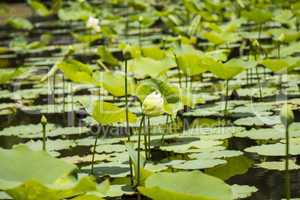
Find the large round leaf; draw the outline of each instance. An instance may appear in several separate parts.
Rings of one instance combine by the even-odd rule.
[[[11,150],[0,149],[0,157],[1,161],[0,170],[0,189],[4,190],[13,188],[27,181],[36,181],[42,184],[53,184],[57,180],[67,175],[71,172],[76,169],[76,166],[57,159],[52,157],[46,153],[42,151],[34,151],[23,145],[20,145]]]
[[[161,75],[173,66],[168,62],[164,60],[162,61],[155,60],[151,58],[147,57],[141,57],[139,58],[133,59],[128,61],[128,71],[132,72],[138,78],[143,78],[147,76],[153,77],[153,78],[157,77]]]
[[[93,105],[92,117],[99,123],[102,125],[107,125],[120,122],[126,122],[126,113],[125,108],[121,108],[110,103],[101,101],[95,101]],[[137,118],[133,113],[129,112],[129,122],[134,122],[138,119]]]
[[[211,176],[205,174],[201,172],[193,171],[195,172],[188,172],[166,173],[157,173],[149,177],[146,181],[144,187],[139,187],[138,189],[142,194],[155,200],[159,200],[163,199],[168,200],[172,199],[173,200],[233,200],[231,188],[225,183],[221,180]]]
[[[220,78],[225,80],[229,80],[233,78],[237,75],[244,71],[246,69],[238,60],[234,59],[231,60],[224,64],[222,63],[217,63],[210,65],[209,70],[215,75]]]
[[[124,96],[125,94],[125,74],[121,74],[123,73],[117,71],[113,72],[109,71],[107,71],[103,72],[96,73],[97,75],[95,76],[94,74],[94,76],[99,84],[101,86],[114,96]],[[128,90],[128,94],[134,94],[135,88],[135,84],[133,79],[132,78],[128,78],[127,86]]]
[[[80,83],[85,83],[90,84],[94,83],[94,80],[92,76],[93,70],[91,66],[84,64],[76,60],[65,60],[65,61],[58,63],[57,66],[64,74],[66,77],[75,82]]]

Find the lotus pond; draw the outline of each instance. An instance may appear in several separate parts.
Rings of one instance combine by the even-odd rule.
[[[263,200],[300,199],[300,2],[296,0],[147,0],[34,0],[20,1],[2,0],[0,7],[0,199],[33,200],[134,200],[238,200]]]

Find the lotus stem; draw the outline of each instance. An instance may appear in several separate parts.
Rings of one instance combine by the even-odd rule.
[[[224,114],[225,122],[227,117],[228,103],[229,89],[229,80],[226,80],[226,87],[225,102]]]
[[[136,175],[137,177],[137,186],[141,185],[140,184],[140,168],[141,162],[140,162],[141,146],[141,135],[143,123],[144,123],[145,115],[142,115],[142,117],[140,123],[138,137],[138,153],[137,158],[138,156],[137,160],[138,158],[137,163],[137,171],[136,169],[137,173]]]
[[[127,62],[127,58],[125,58],[125,107],[126,111],[125,109],[126,115],[126,131],[128,138],[128,142],[130,142],[129,126],[129,119],[128,104],[128,71]]]
[[[188,77],[189,76],[185,75],[185,86],[187,90],[188,88]]]
[[[94,173],[94,168],[95,158],[96,150],[98,139],[99,134],[97,134],[95,139],[93,148],[92,157],[92,161],[90,162],[92,162],[91,166],[91,170],[90,174],[93,175]]]
[[[260,80],[260,77],[258,71],[258,66],[255,67],[256,71],[256,75],[259,88],[260,100],[262,100],[262,88]],[[254,55],[255,59],[256,61],[257,59],[257,55],[255,50],[255,57]]]
[[[53,76],[53,80],[52,78],[53,83],[52,98],[53,104],[55,109],[55,103],[56,103],[55,99],[55,95],[56,83],[56,71]]]
[[[43,151],[46,151],[46,125],[42,125],[43,129]]]
[[[147,132],[146,127],[147,129],[146,125],[146,121],[145,119],[143,123],[144,133],[144,141],[145,155],[146,161],[148,158],[148,144],[147,146],[148,142],[147,137]]]
[[[62,77],[63,87],[62,85],[63,89],[63,93],[62,91],[63,95],[63,126],[65,126],[66,121],[65,117],[66,119],[65,112],[65,78],[63,73],[62,72]]]
[[[262,24],[260,22],[259,26],[258,39],[258,41],[261,37],[262,28]]]
[[[152,158],[151,157],[151,138],[150,140],[151,134],[151,123],[150,118],[149,116],[147,122],[149,123],[147,125],[148,129],[147,134],[148,132],[148,137],[147,142],[148,146],[147,150],[148,148],[148,159]]]
[[[139,38],[139,46],[141,49],[142,43],[142,27],[141,23],[142,23],[140,19],[139,22],[139,26],[138,27],[139,35],[138,40]]]
[[[285,183],[286,195],[286,199],[289,200],[290,200],[291,196],[290,182],[289,165],[289,126],[285,126],[286,142],[286,147],[285,164]]]
[[[259,88],[260,100],[262,100],[262,88],[260,80],[260,77],[258,72],[258,68],[256,65],[256,72],[257,80]]]
[[[161,142],[162,145],[164,143],[164,139],[165,133],[168,133],[169,125],[168,126],[169,119],[169,115],[167,115],[166,120],[166,129],[162,135]]]
[[[131,141],[129,127],[129,120],[128,103],[128,64],[126,54],[125,56],[125,104],[126,120],[126,127],[127,141],[129,142]],[[133,186],[133,172],[132,161],[130,157],[129,158],[130,175],[131,186],[132,184]],[[127,19],[126,19],[127,21],[129,20]],[[127,31],[126,34],[127,36]]]
[[[279,41],[278,43],[277,49],[278,53],[277,51],[278,55],[278,59],[282,58],[281,57],[281,44]],[[282,75],[281,73],[280,73],[279,77],[280,75],[279,79],[279,83],[280,95],[282,92]]]

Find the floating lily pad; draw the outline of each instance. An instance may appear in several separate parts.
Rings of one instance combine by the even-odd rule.
[[[186,161],[186,162],[170,166],[173,167],[171,168],[186,170],[193,170],[206,169],[214,167],[220,165],[226,164],[226,161],[224,160],[218,159],[214,159],[204,158],[206,159],[201,159]]]
[[[196,135],[200,137],[202,139],[212,140],[225,139],[233,137],[236,134],[242,131],[244,131],[244,128],[242,127],[237,127],[231,126],[233,127],[221,127],[203,128],[194,128],[184,131],[184,135]]]
[[[96,147],[96,152],[99,153],[106,153],[110,154],[108,153],[120,152],[124,152],[126,150],[125,145],[113,144],[114,145],[106,144],[101,144]]]
[[[76,140],[76,144],[79,146],[90,146],[94,145],[95,141],[95,136],[93,137],[88,137],[81,139]],[[119,143],[122,141],[122,138],[99,138],[97,144],[98,142],[98,145],[106,144],[110,144]]]
[[[74,156],[66,157],[61,158],[65,161],[73,164],[85,163],[88,162],[92,162],[92,155],[88,155],[81,157],[77,155]],[[101,154],[95,154],[94,161],[96,162],[105,161],[109,161],[111,159],[111,155]]]
[[[146,163],[145,167],[143,167],[147,170],[154,172],[158,172],[163,171],[167,169],[169,168],[165,166],[167,165],[162,164],[158,163],[160,164]]]
[[[179,143],[171,145],[165,146],[160,146],[160,149],[166,151],[170,151],[178,153],[182,153],[193,152],[193,151],[198,152],[202,152],[208,150],[209,150],[214,147],[221,145],[224,142],[220,141],[212,141],[214,140],[200,141],[201,140],[197,141],[186,143],[181,144]]]
[[[273,126],[281,123],[279,117],[280,116],[255,116],[257,117],[252,117],[242,118],[235,121],[234,122],[235,125],[242,126],[261,126]]]
[[[108,176],[116,178],[119,177],[125,177],[130,174],[130,170],[129,165],[126,165],[118,163],[102,163],[94,165],[94,171],[93,171],[95,176]],[[81,169],[83,173],[90,173],[91,167],[92,166],[86,166]],[[128,160],[128,157],[127,158]]]
[[[246,152],[255,153],[256,153],[262,156],[285,156],[285,144],[277,143],[276,144],[272,144],[256,146],[249,147],[245,149]],[[300,155],[300,145],[291,144],[290,147],[290,155]]]
[[[6,128],[1,131],[0,130],[0,135],[5,136],[17,136],[23,138],[42,138],[42,125],[40,124],[29,124],[27,125],[12,126],[7,128]],[[50,124],[47,124],[47,130],[50,131],[55,129],[55,126],[56,125],[48,123]]]
[[[63,136],[74,135],[79,135],[83,134],[82,135],[86,134],[90,132],[90,128],[84,127],[61,127],[57,128],[53,130],[48,132],[47,135],[47,136],[51,137],[60,136],[65,137]]]
[[[123,195],[131,195],[135,193],[135,192],[132,188],[127,185],[112,185],[111,184],[110,189],[105,196],[108,197],[119,197]]]
[[[234,185],[231,186],[231,187],[233,194],[233,199],[243,199],[249,197],[254,193],[258,191],[258,190],[255,186],[241,185],[234,184]]]
[[[270,170],[274,170],[283,171],[285,170],[285,161],[269,161],[267,162],[263,162],[255,165],[257,166],[257,167],[266,169]],[[296,170],[300,169],[300,166],[296,164],[294,160],[289,160],[289,170]]]
[[[285,138],[285,131],[283,127],[275,127],[273,128],[266,128],[256,129],[252,129],[248,131],[244,131],[236,134],[236,135],[234,136],[243,138],[246,137],[256,140],[279,140]],[[300,130],[296,131],[290,131],[290,137],[300,137]]]
[[[222,165],[214,167],[214,168],[207,169],[205,172],[211,175],[219,178],[223,180],[226,180],[234,176],[239,175],[245,174],[252,165],[253,163],[253,161],[244,156],[238,156],[236,157],[226,158],[227,163],[226,165]]]
[[[189,158],[194,159],[208,159],[223,158],[227,158],[239,156],[243,155],[243,152],[235,150],[219,150],[221,151],[210,152],[206,152],[195,154],[191,154],[190,153]]]
[[[57,151],[65,149],[68,149],[76,146],[76,143],[74,141],[70,140],[52,140],[48,139],[46,142],[46,145],[47,151]],[[24,145],[28,146],[30,149],[35,150],[42,150],[43,142],[39,140],[40,141],[34,141],[32,140],[23,144]]]

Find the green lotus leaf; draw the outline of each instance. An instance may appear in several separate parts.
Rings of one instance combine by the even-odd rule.
[[[139,57],[141,58],[136,58],[128,61],[128,71],[134,73],[135,77],[139,78],[143,78],[147,76],[149,76],[153,78],[156,78],[163,74],[169,69],[175,66],[172,65],[172,64],[164,62],[159,60],[155,60],[151,58],[147,57]]]
[[[0,71],[0,84],[4,84],[7,83],[20,76],[25,73],[25,69],[21,68],[16,68],[18,69],[11,71],[13,70],[8,70],[6,69],[5,71],[3,70]]]
[[[97,40],[101,39],[101,35],[99,34],[82,34],[72,33],[72,36],[78,41],[84,43],[91,43]]]
[[[125,74],[121,73],[123,72],[116,71],[112,72],[110,71],[107,71],[103,72],[97,72],[93,74],[94,78],[97,82],[97,86],[98,85],[102,87],[114,96],[118,96],[117,97],[126,95],[125,94]],[[133,79],[134,78],[128,77],[127,84],[128,93],[129,95],[133,95],[135,92],[135,83]]]
[[[114,55],[104,46],[102,45],[98,47],[97,52],[103,62],[114,66],[119,65],[119,63],[118,59],[114,57]]]
[[[249,21],[253,21],[259,24],[261,24],[271,20],[273,16],[272,13],[266,10],[262,10],[256,9],[255,10],[249,11],[244,11],[242,12],[242,16],[249,20]]]
[[[273,28],[275,29],[270,29],[268,30],[268,34],[272,35],[276,41],[277,40],[283,35],[284,35],[283,40],[283,42],[291,43],[292,42],[296,42],[300,37],[300,32],[292,29],[282,28]]]
[[[139,191],[144,195],[152,199],[157,200],[163,199],[198,200],[232,200],[233,198],[232,192],[230,187],[222,181],[214,177],[205,174],[201,172],[192,172],[162,173],[157,173],[151,176],[147,179],[145,183],[145,187],[138,187]]]
[[[287,71],[289,67],[289,63],[284,59],[266,59],[264,60],[260,63],[274,72],[279,73],[283,73]]]
[[[23,145],[20,145],[11,150],[0,149],[0,157],[3,162],[0,167],[0,172],[1,176],[0,183],[0,188],[3,190],[13,189],[14,188],[20,186],[28,181],[32,181],[37,182],[41,184],[53,184],[59,179],[67,175],[77,168],[76,166],[57,159],[50,156],[46,153],[42,151],[34,151]],[[26,169],[26,173],[24,173],[24,169]]]
[[[36,13],[41,16],[49,16],[51,14],[51,10],[49,9],[42,3],[38,0],[27,0],[27,2]]]
[[[225,80],[229,80],[233,78],[242,72],[246,69],[245,65],[241,64],[243,63],[239,61],[241,60],[233,59],[231,59],[231,60],[225,63],[226,64],[221,63],[217,62],[219,63],[211,64],[209,67],[209,71],[210,71],[215,75],[220,78]]]
[[[166,53],[161,49],[160,50],[159,46],[149,46],[145,47],[142,47],[141,50],[142,54],[144,57],[148,57],[156,60],[161,60],[165,58],[166,57]]]
[[[117,106],[114,105],[114,104],[102,101],[95,101],[93,104],[92,116],[96,121],[102,125],[110,125],[114,123],[122,122],[126,122],[126,113],[125,108],[121,108]],[[129,122],[131,122],[133,123],[137,121],[137,118],[133,113],[129,112],[128,118]]]
[[[296,42],[292,42],[294,43],[288,43],[290,44],[286,46],[282,45],[280,51],[280,55],[283,57],[292,56],[292,55],[300,52],[300,43]],[[273,57],[277,56],[278,54],[278,50],[276,49],[274,49],[271,53],[270,55]]]
[[[59,18],[64,21],[69,21],[84,20],[88,19],[90,16],[94,16],[92,9],[89,4],[85,3],[87,2],[82,3],[75,1],[71,3],[70,6],[59,9],[58,14]]]
[[[238,156],[236,157],[226,158],[227,163],[226,165],[222,165],[214,167],[215,168],[206,169],[205,171],[206,173],[219,178],[223,180],[226,180],[234,176],[239,175],[245,174],[248,170],[253,165],[253,161],[244,156]]]
[[[57,64],[57,66],[64,74],[67,78],[73,81],[78,83],[93,84],[95,83],[95,79],[94,81],[92,74],[93,74],[93,68],[90,66],[86,64],[84,64],[76,60],[66,60]]]
[[[15,29],[30,30],[34,29],[33,28],[33,24],[28,20],[24,18],[18,17],[12,17],[8,19],[6,23],[11,27]]]
[[[147,95],[148,95],[154,91],[156,90],[159,91],[166,101],[168,103],[177,103],[180,99],[179,93],[179,89],[166,81],[161,80],[152,78],[153,79],[148,79],[141,82],[140,83],[137,87],[136,91],[137,95],[141,101],[143,101]]]
[[[44,198],[42,199],[50,200],[71,199],[75,196],[86,196],[83,194],[90,192],[99,193],[99,195],[103,195],[98,191],[97,192],[97,187],[96,183],[92,177],[85,177],[81,177],[79,181],[72,179],[63,179],[59,180],[53,184],[49,185],[44,185],[36,181],[28,181],[21,185],[16,188],[5,191],[16,200],[34,200]],[[101,200],[103,199],[98,199]]]
[[[289,24],[289,25],[293,23],[294,23],[292,18],[294,17],[292,11],[290,10],[285,9],[281,9],[276,12],[275,13],[273,17],[274,20],[283,24]]]
[[[195,75],[200,74],[208,70],[209,65],[216,62],[212,57],[203,55],[199,55],[199,53],[193,52],[187,52],[189,53],[184,53],[176,54],[176,61],[178,66],[184,73],[185,74],[189,76],[193,76]]]
[[[216,33],[218,32],[210,31],[212,32],[207,32],[203,33],[203,37],[210,41],[211,42],[217,45],[223,44],[227,41],[225,41],[223,35],[220,33]]]

